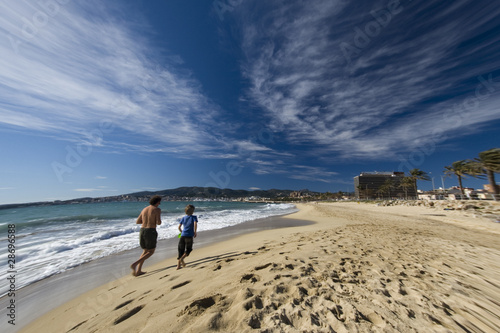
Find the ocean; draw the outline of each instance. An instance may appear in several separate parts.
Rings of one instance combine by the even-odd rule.
[[[115,202],[110,203],[75,204],[34,207],[26,207],[0,210],[0,251],[5,254],[0,262],[0,280],[5,281],[8,276],[9,266],[8,257],[8,224],[15,224],[15,254],[16,290],[43,279],[96,259],[139,247],[138,236],[140,226],[135,224],[136,219],[142,209],[149,204],[145,202]],[[178,222],[183,215],[185,206],[190,203],[196,207],[195,214],[199,218],[198,231],[218,229],[261,218],[287,214],[297,211],[293,204],[255,203],[213,201],[177,202],[163,201],[160,206],[162,210],[162,225],[158,227],[159,240],[178,237]],[[0,297],[8,293],[8,287],[1,283]]]

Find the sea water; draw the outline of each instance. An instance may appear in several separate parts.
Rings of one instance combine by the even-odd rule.
[[[74,204],[17,208],[0,210],[0,252],[4,253],[4,260],[0,260],[0,279],[5,282],[9,270],[7,257],[8,251],[8,224],[15,224],[15,252],[16,290],[35,282],[93,260],[139,247],[138,236],[140,226],[135,223],[140,211],[149,204],[142,202],[115,202],[108,203]],[[183,215],[185,206],[190,203],[196,206],[195,215],[199,216],[198,231],[218,229],[261,218],[292,213],[297,210],[292,204],[256,203],[213,201],[187,202],[176,202],[162,201],[160,207],[162,211],[162,224],[157,228],[159,240],[178,237],[178,222]],[[8,289],[5,283],[1,283],[0,296],[6,295]]]

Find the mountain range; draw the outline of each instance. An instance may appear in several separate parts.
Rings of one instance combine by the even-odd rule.
[[[148,201],[151,196],[155,195],[159,195],[169,200],[180,200],[189,198],[206,199],[232,199],[253,197],[258,198],[273,199],[290,197],[292,193],[299,192],[302,194],[311,195],[320,194],[317,192],[313,192],[306,189],[298,191],[273,189],[267,190],[245,190],[223,189],[212,187],[181,187],[173,189],[168,189],[157,191],[144,191],[114,196],[100,197],[94,198],[88,197],[65,200],[25,203],[0,205],[0,209],[5,209],[32,206],[41,206],[85,203],[106,202],[129,201]]]

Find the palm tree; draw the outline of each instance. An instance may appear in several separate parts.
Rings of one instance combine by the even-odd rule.
[[[366,199],[366,195],[365,190],[362,185],[358,185],[357,187],[358,191],[358,199],[361,199],[363,195]]]
[[[382,186],[380,186],[379,190],[383,193],[384,193],[388,192],[389,196],[389,200],[392,196],[391,193],[394,188],[395,188],[395,184],[393,180],[391,179],[387,179]]]
[[[416,168],[413,169],[409,171],[410,175],[410,178],[412,178],[414,183],[414,187],[415,195],[417,195],[417,180],[421,180],[430,181],[431,179],[427,173],[426,172]]]
[[[408,189],[415,186],[415,181],[413,177],[405,177],[401,179],[400,183],[400,187],[404,190],[405,194],[405,199],[408,199]]]
[[[445,175],[450,176],[454,174],[457,177],[462,195],[466,195],[465,194],[462,183],[462,179],[467,177],[467,175],[472,176],[477,178],[481,173],[478,169],[476,162],[471,160],[461,160],[459,161],[453,162],[451,166],[446,166],[444,171]]]
[[[477,167],[481,169],[481,173],[486,174],[488,178],[490,185],[495,196],[499,194],[499,187],[496,185],[494,173],[500,173],[500,148],[494,148],[489,150],[482,152],[478,154],[479,157],[474,159],[474,163],[476,163]]]
[[[381,194],[383,199],[384,192],[385,193],[386,193],[390,191],[390,190],[387,185],[383,184],[385,185],[382,185],[378,188],[376,192],[378,196],[378,199],[381,199]]]

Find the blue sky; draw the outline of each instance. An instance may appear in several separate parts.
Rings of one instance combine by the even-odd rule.
[[[113,1],[46,0],[42,1],[0,1],[0,43],[0,204],[115,195],[144,190],[158,190],[183,186],[213,186],[237,189],[307,189],[330,192],[353,190],[353,177],[364,171],[406,171],[416,167],[429,173],[439,187],[444,167],[458,160],[476,157],[479,152],[499,146],[500,102],[500,3],[495,1],[325,1],[186,0]],[[487,181],[465,179],[465,186],[480,187]],[[458,185],[455,178],[445,178],[445,186]],[[420,188],[432,189],[432,182],[422,182]]]

